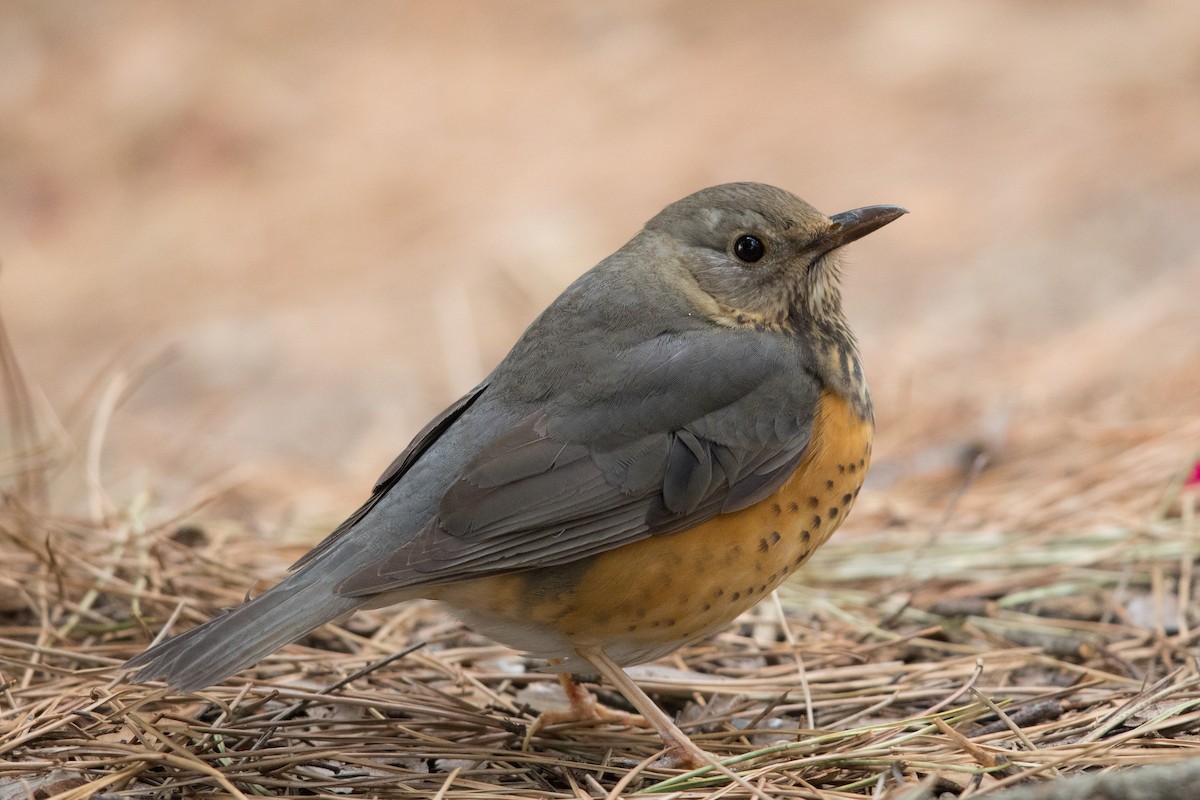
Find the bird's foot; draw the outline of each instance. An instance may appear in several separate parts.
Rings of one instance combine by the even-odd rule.
[[[715,756],[707,753],[689,740],[669,742],[664,754],[652,763],[653,768],[668,769],[691,770],[713,765],[716,760]]]
[[[572,676],[566,673],[560,673],[559,679],[570,705],[570,709],[543,711],[528,728],[522,742],[522,750],[529,750],[532,739],[536,734],[548,726],[566,723],[591,721],[608,722],[635,727],[649,727],[649,723],[642,715],[611,708],[600,703],[593,694],[574,680]]]

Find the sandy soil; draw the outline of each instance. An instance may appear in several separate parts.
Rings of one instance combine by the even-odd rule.
[[[0,309],[27,372],[82,452],[106,391],[128,386],[106,432],[101,479],[117,507],[150,490],[170,509],[225,478],[246,481],[225,506],[282,535],[305,539],[353,507],[373,478],[430,415],[485,373],[529,321],[572,278],[628,239],[660,206],[707,184],[759,179],[793,190],[829,213],[880,201],[906,205],[913,214],[852,250],[846,303],[863,345],[880,418],[874,485],[850,529],[942,512],[980,451],[989,466],[958,501],[958,525],[995,525],[1005,513],[1038,526],[1145,513],[1200,445],[1200,5],[1188,0],[1142,3],[991,3],[619,3],[298,4],[7,3],[0,16]],[[1102,490],[1127,472],[1144,476],[1130,489]]]

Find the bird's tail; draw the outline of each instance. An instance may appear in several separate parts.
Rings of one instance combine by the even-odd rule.
[[[333,592],[328,578],[322,579],[309,570],[301,570],[260,596],[209,621],[152,647],[123,664],[121,669],[137,669],[133,679],[140,682],[160,679],[176,689],[190,691],[212,685],[248,666],[325,623],[352,612],[363,604],[364,598],[342,597]]]

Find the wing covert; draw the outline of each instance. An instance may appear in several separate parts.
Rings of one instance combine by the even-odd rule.
[[[625,380],[609,384],[602,403],[597,403],[598,387],[584,388],[579,395],[594,398],[592,406],[550,406],[534,411],[480,449],[444,494],[436,516],[414,540],[377,564],[352,575],[337,588],[340,594],[362,596],[407,586],[453,581],[480,575],[568,563],[653,535],[683,530],[720,514],[741,509],[772,493],[793,471],[807,444],[819,388],[815,378],[781,361],[788,353],[759,346],[761,339],[742,339],[723,330],[714,341],[677,342],[674,350],[657,341],[626,357]],[[730,368],[723,373],[711,369],[713,359]]]

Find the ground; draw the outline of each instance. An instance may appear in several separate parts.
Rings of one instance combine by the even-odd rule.
[[[546,731],[522,754],[519,734],[552,679],[420,605],[328,629],[212,694],[175,705],[109,680],[112,666],[149,639],[184,598],[179,623],[197,621],[271,579],[358,503],[374,478],[426,419],[482,376],[539,310],[578,274],[621,244],[663,205],[704,185],[758,179],[790,189],[829,213],[874,203],[901,203],[913,213],[853,247],[845,274],[847,312],[861,342],[879,420],[875,468],[848,524],[781,598],[712,641],[642,671],[642,682],[722,756],[790,742],[744,769],[777,791],[851,797],[934,776],[955,792],[1022,780],[1049,763],[1061,773],[1190,754],[1195,734],[1193,537],[1184,482],[1200,454],[1200,187],[1200,6],[1186,1],[1042,4],[993,1],[969,4],[589,3],[281,5],[14,2],[0,12],[0,305],[46,450],[26,450],[7,391],[0,468],[5,484],[0,573],[1,781],[45,779],[44,791],[131,790],[182,780],[196,791],[435,791],[614,792],[629,770],[597,764],[653,755],[654,738],[619,729]],[[387,654],[424,640],[424,648],[325,697],[312,694]],[[984,701],[1008,704],[1011,728]],[[629,777],[631,791],[665,777]]]

